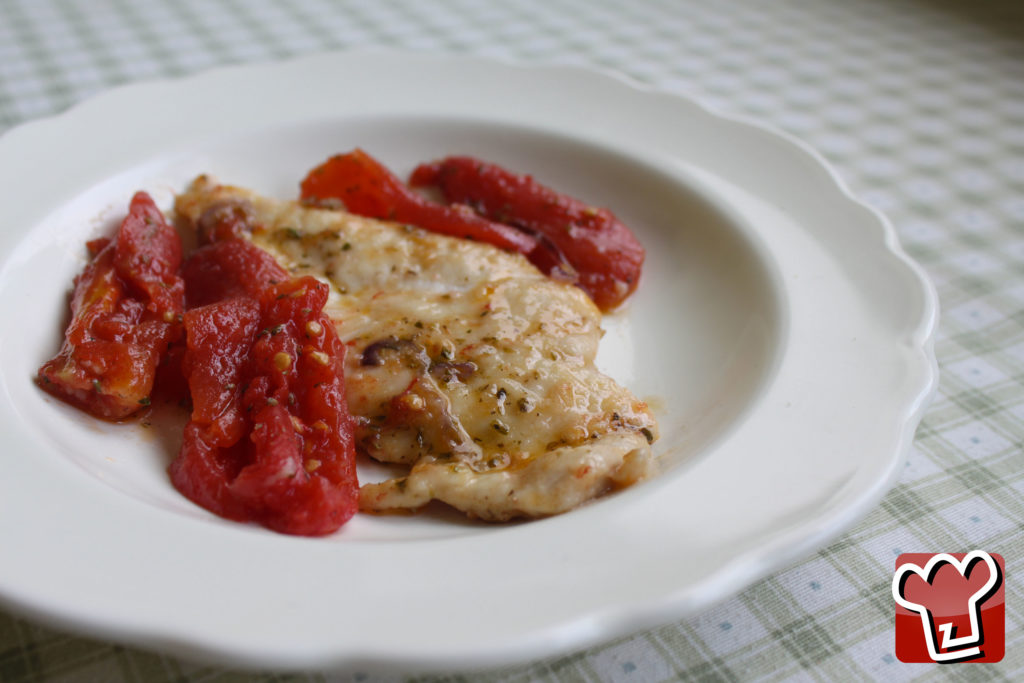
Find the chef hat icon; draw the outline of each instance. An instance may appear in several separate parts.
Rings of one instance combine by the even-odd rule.
[[[984,635],[980,617],[981,605],[999,589],[1002,578],[998,562],[987,552],[976,550],[966,554],[961,561],[948,554],[936,554],[922,567],[910,562],[899,565],[893,579],[892,590],[895,601],[902,607],[919,615],[929,655],[935,662],[951,662],[969,660],[980,656]],[[970,622],[968,632],[962,636],[958,632],[957,620],[953,617],[965,614]]]

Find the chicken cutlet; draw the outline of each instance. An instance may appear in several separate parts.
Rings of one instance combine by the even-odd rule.
[[[345,382],[360,452],[379,461],[408,467],[403,476],[361,485],[360,510],[378,513],[418,509],[435,499],[474,517],[492,521],[553,515],[649,476],[654,465],[651,444],[657,437],[657,425],[647,405],[597,369],[595,359],[602,332],[600,311],[581,289],[546,277],[522,256],[485,244],[428,232],[411,226],[365,218],[341,211],[268,198],[200,176],[176,200],[177,219],[200,233],[226,214],[244,218],[246,238],[273,255],[293,275],[313,275],[332,286],[326,310],[348,348]]]

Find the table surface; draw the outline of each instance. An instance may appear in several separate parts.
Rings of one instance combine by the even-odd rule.
[[[589,2],[585,0],[377,2],[198,0],[167,2],[124,0],[0,0],[0,131],[63,110],[91,95],[124,82],[192,73],[218,65],[285,58],[299,54],[371,46],[488,56],[542,64],[578,64],[618,72],[663,90],[690,95],[717,109],[756,118],[805,140],[831,162],[854,193],[890,217],[907,252],[922,264],[938,290],[943,314],[935,345],[941,372],[939,392],[920,425],[902,476],[876,509],[837,541],[701,614],[582,651],[471,676],[485,680],[813,680],[1023,679],[1022,591],[1015,572],[1024,548],[1024,3],[911,0],[813,0],[693,2]],[[908,665],[895,658],[891,582],[895,558],[902,552],[964,552],[977,547],[1006,557],[1006,656],[1000,664]],[[0,611],[0,681],[101,680],[105,681],[378,680],[362,672],[257,675],[211,667],[49,629]]]

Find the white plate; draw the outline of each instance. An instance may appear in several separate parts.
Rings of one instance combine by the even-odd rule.
[[[275,64],[221,69],[183,80],[134,85],[107,92],[59,116],[21,126],[0,139],[0,255],[0,320],[0,430],[5,442],[0,467],[0,601],[8,608],[65,628],[186,656],[251,667],[459,667],[496,665],[556,653],[693,613],[835,537],[871,508],[891,484],[937,379],[931,341],[937,315],[934,292],[881,217],[852,198],[820,159],[798,143],[754,125],[712,114],[695,103],[577,68],[522,67],[464,58],[384,53],[342,53]],[[403,174],[417,162],[448,153],[468,153],[499,162],[615,211],[638,232],[650,255],[643,282],[629,309],[610,318],[600,362],[653,405],[662,425],[662,473],[654,480],[557,518],[508,526],[484,526],[441,515],[408,518],[359,516],[335,536],[317,540],[292,538],[216,519],[178,496],[163,471],[175,451],[175,432],[95,422],[43,394],[31,383],[35,368],[57,349],[70,280],[83,264],[83,240],[111,229],[135,189],[148,189],[163,206],[199,171],[279,197],[293,197],[302,174],[328,155],[358,144]]]

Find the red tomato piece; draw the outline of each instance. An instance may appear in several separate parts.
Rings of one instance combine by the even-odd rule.
[[[266,287],[286,281],[291,277],[270,254],[249,242],[239,239],[230,238],[198,248],[186,261],[182,268],[182,275],[186,285],[188,307],[191,308],[242,295],[257,297]]]
[[[610,310],[626,299],[637,287],[646,252],[630,230],[607,209],[592,207],[583,202],[555,191],[537,182],[529,175],[514,174],[498,166],[469,157],[454,156],[435,162],[421,165],[414,170],[409,183],[415,187],[438,187],[447,201],[470,205],[483,216],[521,229],[549,241],[554,251],[538,253],[549,260],[547,268],[558,267],[559,259],[564,258],[576,273],[575,283],[585,290],[602,310]],[[535,263],[544,270],[544,263]]]
[[[181,261],[181,245],[179,237],[147,194],[139,192],[132,199],[127,216],[122,223],[114,240],[93,240],[88,244],[94,258],[76,279],[71,304],[72,317],[60,353],[40,368],[37,381],[49,393],[98,417],[115,420],[127,417],[149,404],[158,362],[170,344],[180,336],[185,285],[177,274]]]
[[[301,183],[301,199],[309,203],[330,206],[331,200],[342,202],[350,212],[373,218],[396,221],[414,225],[433,232],[489,243],[501,248],[528,254],[537,247],[537,240],[531,236],[508,226],[485,219],[466,206],[454,205],[447,206],[430,201],[416,194],[379,162],[359,148],[348,153],[334,156],[310,172]]]
[[[285,534],[320,535],[334,532],[357,512],[358,490],[352,420],[347,407],[343,377],[344,348],[323,308],[327,298],[327,286],[309,276],[266,286],[256,296],[245,294],[196,308],[185,314],[187,346],[184,365],[192,395],[193,411],[180,453],[169,469],[173,484],[190,499],[215,513],[233,520],[253,521]],[[247,250],[245,243],[230,239],[221,250]]]
[[[181,314],[184,291],[184,284],[178,273],[182,260],[182,245],[179,235],[166,221],[162,213],[148,194],[139,191],[132,199],[128,213],[117,234],[114,262],[119,275],[138,299],[145,302],[148,309],[156,312],[173,311],[177,314]]]

